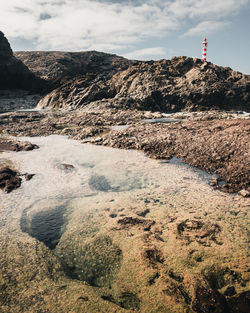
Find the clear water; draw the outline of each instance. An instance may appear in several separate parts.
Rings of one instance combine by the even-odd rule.
[[[20,203],[21,197],[28,197],[33,200],[48,199],[69,199],[77,197],[83,197],[96,194],[102,192],[94,189],[88,184],[92,176],[103,176],[108,182],[110,186],[110,192],[121,192],[139,189],[157,188],[158,186],[169,184],[178,186],[182,181],[184,175],[189,175],[192,179],[205,186],[210,176],[204,172],[195,170],[179,161],[174,158],[172,162],[163,164],[160,162],[148,158],[142,153],[136,151],[122,150],[86,144],[57,135],[53,135],[48,137],[24,137],[23,140],[28,140],[35,144],[39,145],[40,149],[27,152],[6,152],[1,155],[2,159],[10,159],[22,173],[31,173],[35,175],[31,182],[24,182],[21,188],[8,195],[0,194],[4,201],[9,201],[9,198]]]
[[[77,206],[89,206],[89,203],[102,200],[105,208],[105,198],[121,199],[124,195],[128,197],[133,194],[149,193],[166,188],[171,192],[175,192],[187,190],[189,192],[198,190],[206,192],[210,188],[207,184],[211,176],[201,171],[196,170],[176,160],[169,163],[164,163],[150,159],[142,153],[136,151],[122,150],[87,144],[82,144],[77,141],[69,139],[63,136],[54,135],[47,137],[21,138],[39,145],[39,149],[26,152],[6,152],[1,155],[1,163],[5,164],[6,159],[14,165],[16,169],[23,173],[35,174],[31,181],[23,181],[22,187],[8,194],[0,193],[2,220],[8,221],[7,225],[11,225],[12,218],[16,213],[20,219],[24,211],[29,213],[31,217],[42,210],[48,210],[62,206],[72,207],[72,203],[75,199],[79,199]]]
[[[180,122],[180,120],[179,119],[171,118],[163,117],[165,118],[158,118],[150,119],[146,119],[141,122],[143,122],[147,124],[163,123],[169,123],[176,122]]]
[[[67,275],[66,285],[70,288],[65,297],[69,303],[70,311],[75,302],[75,296],[77,291],[81,297],[90,286],[107,288],[110,295],[110,286],[119,293],[123,287],[120,281],[126,282],[129,290],[133,291],[138,287],[136,279],[129,279],[133,273],[138,277],[144,277],[145,271],[151,272],[151,267],[143,267],[140,257],[145,246],[161,246],[166,258],[166,264],[182,264],[176,262],[176,258],[185,265],[190,258],[189,247],[176,237],[176,225],[188,221],[202,221],[208,228],[211,223],[218,224],[223,231],[222,246],[213,243],[207,258],[209,263],[213,264],[214,260],[213,252],[217,249],[220,260],[224,260],[222,253],[228,258],[233,258],[239,248],[243,255],[247,249],[246,222],[246,200],[236,195],[229,195],[212,189],[208,183],[212,176],[186,165],[176,158],[166,162],[149,159],[142,153],[135,151],[127,151],[82,143],[56,135],[47,137],[22,138],[40,146],[38,150],[18,152],[5,152],[1,154],[1,164],[13,164],[21,173],[36,174],[30,181],[23,181],[22,186],[9,194],[0,191],[0,255],[2,272],[7,272],[9,268],[13,268],[13,273],[19,277],[19,282],[8,289],[13,291],[14,299],[18,298],[16,291],[19,287],[23,295],[33,295],[37,290],[37,283],[33,284],[32,280],[41,279],[46,289],[46,298],[44,303],[54,304],[54,298],[47,295],[47,287],[54,283],[48,279],[50,273],[42,274],[43,278],[31,275],[36,269],[47,269],[44,265],[59,262],[64,271],[60,272],[60,276],[63,280]],[[145,237],[149,232],[139,225],[121,228],[120,220],[132,217],[155,222],[154,236]],[[56,284],[49,293],[60,297],[61,291]],[[86,304],[91,305],[101,300],[97,296]],[[82,309],[87,312],[102,312],[103,301],[99,310]],[[156,238],[158,227],[162,234],[162,241]],[[36,251],[43,251],[41,258]],[[89,285],[82,284],[78,281],[86,281]],[[196,241],[192,244],[198,249]],[[145,292],[151,292],[151,286]]]

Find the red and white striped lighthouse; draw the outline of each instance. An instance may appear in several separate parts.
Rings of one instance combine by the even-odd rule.
[[[202,59],[203,61],[207,61],[207,45],[208,43],[206,37],[203,39],[202,46],[203,46]]]

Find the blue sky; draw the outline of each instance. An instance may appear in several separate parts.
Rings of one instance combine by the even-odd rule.
[[[0,30],[4,32],[11,44],[13,50],[47,50],[78,51],[95,50],[113,53],[133,59],[143,60],[169,58],[182,55],[193,57],[201,57],[202,50],[201,43],[204,36],[208,38],[208,60],[218,65],[227,66],[250,75],[250,0],[117,0],[0,0]]]

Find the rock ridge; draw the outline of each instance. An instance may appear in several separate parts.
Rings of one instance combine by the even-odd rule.
[[[101,73],[88,74],[83,77],[74,78],[70,80],[44,97],[38,104],[41,108],[47,108],[80,109],[89,104],[94,103],[98,105],[104,104],[108,107],[114,107],[120,109],[134,109],[165,112],[175,112],[185,110],[193,111],[217,109],[224,110],[242,110],[249,111],[250,107],[250,76],[234,71],[230,68],[221,67],[208,62],[203,62],[199,59],[195,59],[187,57],[175,57],[170,60],[166,60],[142,62],[138,62],[112,75]]]

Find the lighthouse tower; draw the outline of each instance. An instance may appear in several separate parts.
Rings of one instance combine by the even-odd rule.
[[[202,54],[202,59],[203,61],[207,61],[207,45],[208,43],[206,37],[203,39],[202,45],[203,49]]]

